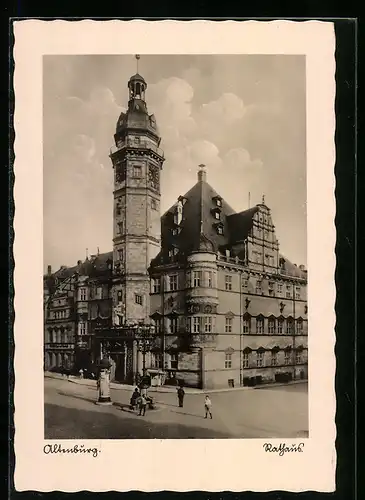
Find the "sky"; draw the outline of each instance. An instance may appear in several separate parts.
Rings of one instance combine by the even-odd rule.
[[[141,55],[139,70],[147,82],[146,100],[149,113],[155,113],[165,157],[161,179],[161,215],[197,182],[198,164],[205,163],[208,183],[238,212],[261,202],[262,194],[271,211],[281,252],[294,263],[306,265],[307,253],[306,227],[306,120],[305,57],[288,55],[188,55],[174,56]],[[136,71],[136,61],[133,55],[43,56],[43,124],[44,270],[49,264],[55,270],[62,265],[73,266],[87,255],[112,251],[113,171],[109,155],[119,114],[126,109],[128,98],[127,81]]]

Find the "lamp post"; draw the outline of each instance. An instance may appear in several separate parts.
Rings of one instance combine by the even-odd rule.
[[[136,339],[138,343],[138,349],[142,354],[142,388],[146,389],[150,384],[150,379],[147,375],[146,362],[146,353],[151,351],[151,341],[155,332],[155,326],[142,323],[136,326],[135,335]]]

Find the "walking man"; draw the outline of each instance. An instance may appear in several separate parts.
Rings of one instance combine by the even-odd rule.
[[[205,417],[203,418],[207,418],[208,414],[209,414],[211,420],[212,418],[212,413],[211,411],[212,403],[208,395],[206,395],[205,398],[204,402],[205,412]]]
[[[146,396],[142,393],[139,399],[139,416],[144,416],[146,411],[147,401]]]
[[[180,386],[177,391],[179,405],[182,409],[183,405],[185,392],[183,388],[183,387]]]

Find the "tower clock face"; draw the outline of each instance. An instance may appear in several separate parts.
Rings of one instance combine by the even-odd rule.
[[[159,189],[159,167],[153,166],[155,165],[150,165],[149,168],[149,183],[152,188],[158,191]]]

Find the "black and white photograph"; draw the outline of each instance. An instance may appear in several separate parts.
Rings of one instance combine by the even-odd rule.
[[[43,56],[44,130],[44,308],[45,438],[54,438],[283,438],[308,436],[308,352],[306,232],[305,57],[285,55],[125,56]]]
[[[330,484],[334,461],[334,363],[333,220],[332,101],[331,30],[320,23],[246,23],[227,23],[77,22],[22,23],[23,39],[14,46],[18,67],[18,113],[28,107],[25,119],[15,119],[19,130],[15,145],[18,174],[15,196],[19,201],[18,228],[18,281],[31,266],[37,284],[31,294],[18,296],[17,335],[29,341],[16,351],[15,365],[18,372],[18,420],[30,404],[34,413],[34,436],[19,423],[18,442],[37,448],[49,489],[99,491],[221,489],[266,491],[256,469],[271,470],[267,483],[277,490],[284,463],[288,489],[303,488],[298,484]],[[173,453],[188,464],[183,486],[175,473],[165,475],[164,461]],[[201,24],[216,37],[227,35],[221,48],[198,38]],[[134,464],[143,456],[148,465],[142,483],[133,483]],[[38,27],[39,42],[34,37],[34,57],[26,61],[24,40]],[[129,458],[122,478],[113,464],[116,454]],[[325,463],[322,478],[317,478],[313,456]],[[176,28],[176,50],[170,50],[165,42]],[[35,83],[26,87],[20,76],[31,72]],[[215,458],[225,455],[225,471],[220,474]],[[236,49],[241,29],[247,48]],[[249,474],[243,479],[236,471],[249,466]],[[317,52],[311,44],[323,39],[322,49]],[[19,469],[25,485],[25,470],[21,458]],[[35,476],[26,483],[34,490]],[[199,477],[193,475],[204,464]]]

